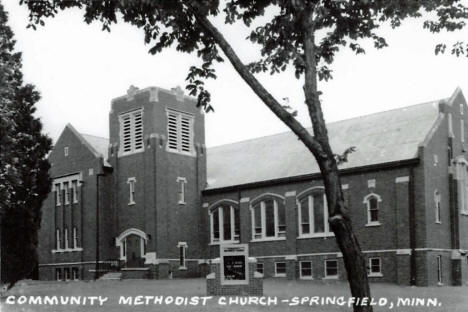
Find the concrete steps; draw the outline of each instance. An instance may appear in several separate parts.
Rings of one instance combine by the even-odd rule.
[[[122,278],[122,273],[118,272],[110,272],[103,275],[98,279],[101,280],[121,280]]]

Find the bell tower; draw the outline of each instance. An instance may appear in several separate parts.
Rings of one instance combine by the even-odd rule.
[[[186,259],[201,259],[203,250],[201,224],[203,217],[199,208],[201,192],[206,182],[206,156],[204,130],[204,113],[197,107],[195,98],[186,96],[180,87],[169,90],[153,87],[141,89],[131,86],[126,95],[114,99],[109,117],[110,133],[109,161],[114,169],[113,193],[114,233],[116,252],[122,264],[128,267],[146,267],[163,264],[174,274],[187,275],[195,264],[186,263]]]

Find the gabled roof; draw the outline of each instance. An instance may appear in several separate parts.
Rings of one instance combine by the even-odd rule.
[[[99,158],[99,157],[103,158],[104,165],[107,167],[112,167],[107,161],[108,156],[108,152],[109,140],[106,138],[80,133],[69,123],[65,126],[72,131],[76,136],[95,156]]]
[[[340,169],[352,168],[417,158],[418,145],[422,143],[435,125],[439,115],[439,101],[435,101],[345,120],[327,124],[331,147],[336,154],[342,154],[348,147],[356,146],[356,151],[350,154],[346,163],[340,165]],[[312,155],[291,131],[211,148],[207,152],[208,182],[207,190],[251,183],[305,175],[319,172],[318,166]]]

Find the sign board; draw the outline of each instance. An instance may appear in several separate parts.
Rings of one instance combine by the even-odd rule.
[[[248,259],[248,244],[235,244],[231,245],[220,245],[220,265],[221,285],[243,285],[248,284],[248,276],[249,278],[248,271],[249,264]]]

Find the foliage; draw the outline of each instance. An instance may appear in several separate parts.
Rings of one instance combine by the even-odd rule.
[[[33,116],[35,109],[34,105],[40,98],[39,94],[32,85],[23,83],[21,68],[21,54],[14,51],[15,43],[11,29],[7,25],[7,16],[0,4],[0,95],[1,124],[0,151],[0,204],[2,281],[11,285],[20,279],[28,276],[34,268],[37,263],[36,249],[37,245],[37,234],[40,224],[40,208],[50,189],[50,180],[48,174],[49,165],[46,156],[52,146],[49,138],[41,133],[42,127],[41,121]]]
[[[145,34],[145,42],[151,45],[149,52],[155,54],[168,47],[175,47],[178,51],[190,53],[195,52],[202,61],[202,66],[192,66],[187,77],[187,88],[191,95],[199,95],[199,104],[211,111],[209,92],[204,87],[204,80],[216,77],[213,64],[224,60],[213,37],[208,34],[194,16],[194,8],[206,16],[217,17],[222,11],[226,25],[240,21],[251,29],[248,39],[260,46],[261,58],[247,65],[253,73],[266,72],[273,74],[285,71],[288,66],[293,66],[297,79],[304,73],[304,33],[301,26],[301,15],[294,11],[297,5],[313,7],[314,30],[323,34],[317,44],[315,54],[318,66],[317,74],[320,81],[332,78],[331,65],[337,52],[346,46],[357,54],[366,53],[359,41],[363,39],[371,39],[377,49],[388,46],[385,38],[378,34],[378,28],[387,21],[394,28],[399,27],[406,18],[425,16],[424,27],[433,33],[458,30],[464,27],[468,12],[461,0],[322,0],[311,1],[291,0],[230,0],[224,1],[192,0],[166,1],[162,0],[124,1],[52,0],[47,1],[21,0],[30,10],[30,27],[36,28],[36,24],[44,25],[44,17],[53,17],[58,11],[73,7],[84,8],[84,20],[88,23],[100,21],[104,30],[110,31],[112,24],[118,22],[120,15],[124,21],[142,29]],[[468,48],[463,42],[454,43],[451,53],[461,55]],[[265,17],[265,12],[273,13],[271,19],[256,27],[252,27],[258,18]],[[436,53],[445,52],[447,42],[436,46]]]

